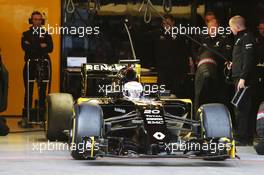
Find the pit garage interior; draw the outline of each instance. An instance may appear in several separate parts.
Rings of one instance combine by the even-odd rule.
[[[260,0],[243,1],[229,0],[43,0],[39,1],[29,0],[0,0],[0,72],[0,97],[0,129],[0,143],[0,174],[126,174],[223,174],[256,174],[264,171],[264,157],[256,152],[257,144],[264,151],[264,145],[259,144],[264,132],[263,124],[255,123],[257,119],[264,119],[263,107],[264,95],[264,61],[262,57],[254,68],[257,78],[253,107],[255,111],[255,115],[251,120],[253,124],[254,139],[251,144],[233,146],[235,157],[221,161],[213,161],[188,157],[143,157],[117,157],[111,156],[99,157],[95,160],[74,160],[67,145],[68,141],[60,141],[47,136],[48,124],[47,116],[51,110],[46,109],[53,97],[45,99],[48,94],[66,93],[71,95],[76,104],[85,103],[84,97],[99,98],[115,98],[113,93],[105,94],[109,89],[103,89],[106,83],[110,84],[120,77],[128,81],[126,77],[122,77],[122,72],[102,78],[96,71],[114,72],[119,65],[134,66],[136,75],[141,74],[135,78],[144,85],[144,90],[150,93],[150,87],[157,89],[154,95],[160,91],[161,84],[165,84],[169,91],[164,91],[164,96],[172,98],[181,99],[179,103],[185,104],[189,112],[182,127],[192,122],[191,131],[195,126],[196,115],[195,96],[198,61],[193,57],[197,56],[193,49],[206,48],[215,53],[214,49],[203,45],[202,41],[192,34],[179,34],[167,43],[163,30],[164,18],[175,20],[174,26],[192,26],[201,27],[205,26],[205,15],[209,12],[214,14],[220,26],[228,27],[230,18],[238,14],[245,18],[247,27],[257,38],[260,27],[259,23],[263,24],[263,40],[260,49],[264,50],[264,2]],[[25,95],[25,89],[29,87],[31,82],[23,80],[26,76],[31,77],[30,73],[25,71],[27,66],[31,64],[24,55],[26,49],[22,46],[26,39],[21,39],[32,24],[28,21],[37,10],[45,21],[43,26],[50,31],[53,43],[48,57],[43,56],[44,64],[48,67],[46,76],[40,80],[34,79],[31,107],[29,107],[29,96]],[[227,108],[232,137],[237,125],[235,108],[232,103],[235,92],[230,82],[224,81],[228,86],[219,86],[213,93],[223,97],[220,101],[209,101],[213,103],[220,103]],[[46,82],[46,88],[44,94],[45,104],[41,104],[41,87],[37,85],[39,81]],[[232,48],[229,53],[217,52],[224,61],[232,61]],[[62,34],[60,27],[77,30]],[[233,45],[236,38],[231,31],[228,36]],[[182,130],[183,136],[177,137],[190,137],[187,130]],[[71,138],[72,133],[64,129],[63,134]],[[124,109],[117,107],[114,112],[122,113]],[[229,78],[228,72],[218,71],[222,74]],[[90,80],[88,72],[95,71]],[[256,132],[256,126],[262,128],[261,132]],[[53,127],[60,126],[59,122],[54,122]],[[41,73],[36,73],[35,77],[42,77]],[[71,102],[60,101],[63,105]],[[225,94],[221,94],[221,89],[225,89]],[[214,128],[222,128],[215,123]],[[50,47],[44,44],[43,48]],[[108,128],[107,123],[103,128]],[[205,96],[211,96],[210,92]],[[125,74],[129,77],[134,75]]]

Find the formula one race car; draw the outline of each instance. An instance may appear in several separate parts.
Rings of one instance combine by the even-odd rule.
[[[232,132],[232,128],[229,111],[223,104],[210,104],[202,105],[197,112],[194,120],[191,100],[174,98],[161,88],[147,93],[145,92],[144,87],[140,82],[140,66],[134,62],[111,65],[103,64],[87,64],[83,66],[82,71],[83,82],[82,97],[74,101],[70,94],[62,93],[57,93],[51,94],[47,97],[46,128],[47,138],[52,141],[64,141],[68,139],[72,157],[78,160],[93,160],[99,157],[109,156],[113,157],[170,157],[201,158],[207,160],[224,160],[228,158],[235,158],[235,147]],[[104,97],[96,97],[90,98],[86,96],[87,92],[87,82],[89,78],[111,79],[111,84],[106,86],[107,93]],[[111,92],[107,90],[111,86]]]

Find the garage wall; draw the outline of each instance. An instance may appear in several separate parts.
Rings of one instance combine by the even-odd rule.
[[[23,106],[24,90],[22,73],[24,62],[24,58],[23,60],[24,53],[21,48],[20,44],[21,36],[22,32],[28,29],[29,26],[27,22],[29,17],[34,10],[44,11],[47,17],[46,25],[55,26],[60,24],[60,11],[61,5],[60,0],[44,0],[40,1],[32,0],[0,0],[0,45],[2,56],[3,61],[9,72],[9,87],[8,108],[5,112],[0,114],[1,115],[21,115],[22,110]],[[53,35],[54,49],[53,53],[50,55],[52,60],[53,72],[52,81],[52,92],[57,92],[59,89],[59,84],[60,46],[60,35]]]

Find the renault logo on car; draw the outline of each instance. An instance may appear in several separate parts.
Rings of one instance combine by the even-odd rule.
[[[164,134],[160,132],[157,132],[152,136],[158,140],[162,140],[166,137],[165,136]]]

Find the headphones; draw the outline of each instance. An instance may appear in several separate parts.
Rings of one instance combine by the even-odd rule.
[[[44,12],[42,13],[38,11],[33,11],[30,18],[28,19],[28,23],[31,24],[33,24],[32,19],[34,15],[41,15],[42,17],[41,25],[45,25],[45,13]]]

